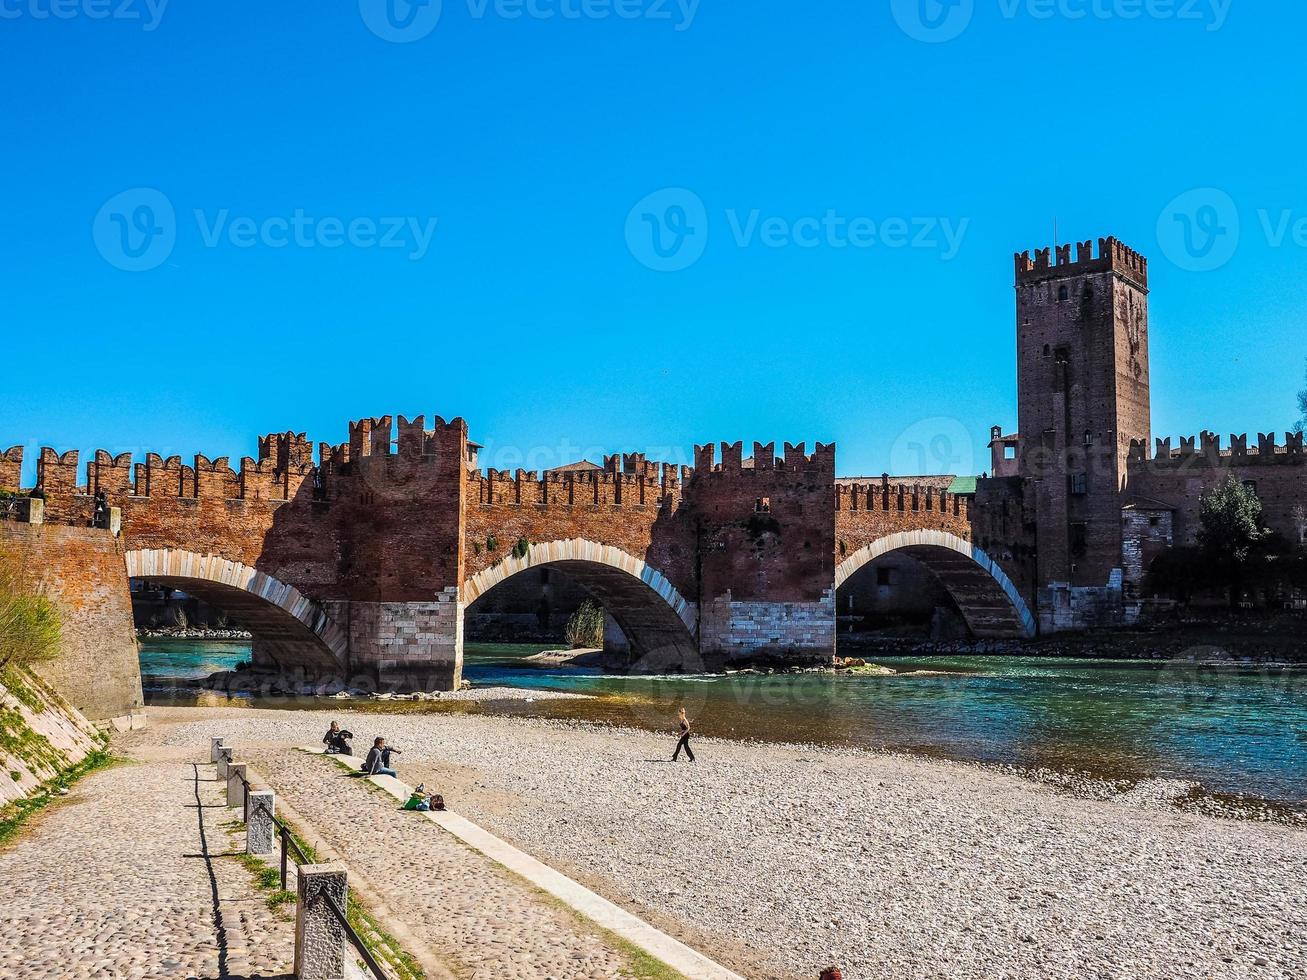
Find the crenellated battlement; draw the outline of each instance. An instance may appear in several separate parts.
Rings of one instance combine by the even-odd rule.
[[[836,498],[835,508],[837,512],[879,511],[886,513],[934,512],[970,519],[971,499],[968,495],[951,494],[947,490],[920,484],[891,484],[887,476],[878,483],[870,484],[837,484],[835,488]]]
[[[540,472],[521,469],[515,471],[491,469],[469,473],[468,501],[485,506],[498,505],[548,507],[595,506],[622,506],[655,507],[675,503],[680,497],[683,485],[691,473],[690,467],[647,461],[642,454],[629,454],[639,460],[632,460],[631,472],[617,472],[614,467],[600,471],[580,471]],[[619,457],[605,457],[606,467]]]
[[[24,448],[20,446],[15,446],[0,452],[0,491],[6,491],[16,493],[21,490],[21,476],[24,457]]]
[[[743,456],[743,443],[738,441],[733,443],[720,442],[721,460],[716,462],[716,445],[711,443],[694,447],[694,473],[712,477],[724,474],[764,473],[773,471],[792,472],[834,477],[835,461],[835,444],[816,443],[812,455],[806,454],[806,443],[784,443],[784,455],[779,458],[775,455],[775,443],[753,443],[752,466],[746,466]]]
[[[1149,446],[1144,440],[1131,440],[1129,463],[1132,467],[1150,467],[1160,469],[1239,465],[1295,465],[1307,462],[1307,452],[1304,447],[1304,432],[1286,432],[1284,445],[1278,444],[1276,433],[1257,433],[1255,446],[1251,445],[1248,434],[1230,434],[1229,447],[1223,447],[1221,435],[1205,430],[1197,436],[1181,436],[1175,444],[1170,437],[1156,439],[1152,455]]]
[[[1014,254],[1016,280],[1017,285],[1068,277],[1108,272],[1117,272],[1145,289],[1148,283],[1148,258],[1113,237],[1099,238],[1096,254],[1092,240],[1074,243],[1076,257],[1072,258],[1072,244],[1060,244],[1053,246]]]

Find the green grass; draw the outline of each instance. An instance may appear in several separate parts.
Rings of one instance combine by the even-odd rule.
[[[47,781],[37,792],[26,798],[18,800],[0,810],[0,849],[14,840],[27,822],[35,815],[54,803],[64,798],[57,793],[57,789],[70,787],[83,777],[91,773],[127,762],[103,750],[95,750],[79,763],[62,771],[55,777]]]

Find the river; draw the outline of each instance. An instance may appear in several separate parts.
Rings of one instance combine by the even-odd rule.
[[[356,702],[349,706],[388,711],[469,711],[579,719],[654,730],[669,729],[676,706],[684,704],[701,735],[908,751],[956,759],[1123,780],[1170,778],[1197,783],[1206,794],[1255,797],[1307,811],[1307,668],[1239,664],[1006,657],[877,657],[877,662],[900,672],[897,676],[807,674],[650,677],[606,675],[591,669],[539,669],[523,660],[542,646],[467,644],[464,676],[476,685],[561,690],[596,696],[585,700],[468,703]],[[192,682],[249,658],[249,644],[143,639],[142,669],[148,704],[232,704],[323,708],[335,703],[321,699],[254,699],[196,691]]]

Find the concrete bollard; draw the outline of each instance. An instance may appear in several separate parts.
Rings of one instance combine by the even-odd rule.
[[[273,820],[275,813],[275,794],[268,790],[251,791],[247,798],[246,853],[252,855],[267,855],[275,852],[277,844],[277,830]]]
[[[231,747],[224,746],[219,748],[217,763],[217,775],[220,780],[226,780],[227,776],[227,769],[234,757],[234,749]]]
[[[211,737],[211,763],[216,763],[218,760],[219,749],[223,746],[224,737]]]
[[[246,764],[230,764],[227,768],[226,799],[227,807],[245,807],[245,792],[242,780],[246,773],[247,768]]]
[[[294,976],[300,980],[342,980],[345,976],[347,939],[344,929],[324,901],[313,901],[324,892],[331,896],[343,912],[346,907],[348,889],[346,870],[341,864],[301,865],[297,871],[297,901]]]

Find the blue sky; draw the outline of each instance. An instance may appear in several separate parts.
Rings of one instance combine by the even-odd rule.
[[[294,427],[316,440],[344,441],[347,419],[382,413],[464,415],[493,465],[552,465],[585,452],[647,449],[688,461],[691,444],[714,439],[838,441],[840,473],[985,468],[988,426],[1016,424],[1011,253],[1051,242],[1115,234],[1151,257],[1154,428],[1157,435],[1290,427],[1307,354],[1307,190],[1301,117],[1307,8],[1236,0],[928,0],[790,3],[758,0],[444,0],[438,20],[400,0],[337,4],[118,0],[0,0],[4,207],[0,211],[4,363],[0,371],[0,444],[189,454],[254,455],[256,434]],[[1181,237],[1187,219],[1214,249]]]

